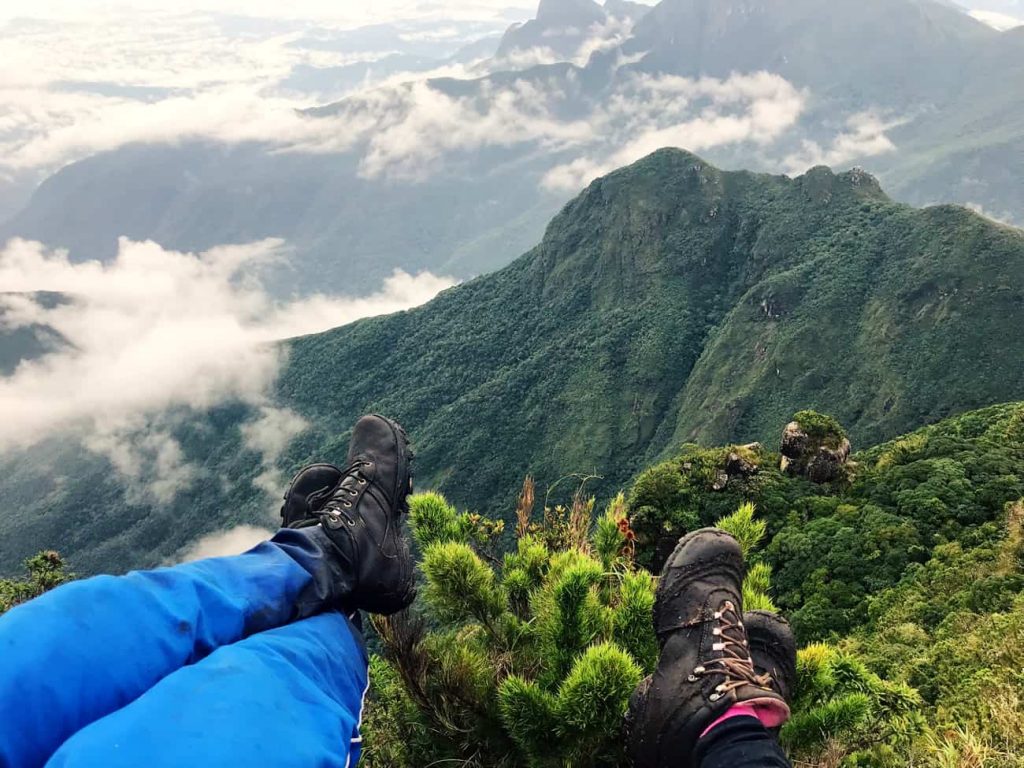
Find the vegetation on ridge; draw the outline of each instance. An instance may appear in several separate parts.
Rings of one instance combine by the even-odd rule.
[[[782,731],[783,744],[801,766],[970,766],[993,768],[1024,765],[1019,711],[1024,695],[1019,659],[1024,657],[1024,454],[1024,403],[991,408],[938,424],[859,455],[853,482],[820,485],[778,471],[775,456],[757,446],[684,450],[681,457],[640,474],[628,498],[619,496],[589,527],[594,503],[578,492],[569,506],[545,509],[540,521],[527,522],[533,490],[529,483],[518,506],[516,547],[502,559],[493,555],[494,528],[478,515],[460,514],[436,493],[414,500],[413,529],[423,551],[424,597],[416,615],[380,624],[385,653],[373,661],[375,688],[368,719],[367,758],[370,766],[414,766],[450,758],[469,766],[590,766],[623,764],[619,723],[633,682],[651,670],[656,651],[649,620],[654,581],[635,565],[657,557],[656,529],[674,539],[700,525],[718,524],[741,539],[751,568],[743,596],[746,608],[781,606],[794,620],[801,644],[793,721]],[[570,680],[574,696],[605,707],[568,712]],[[720,468],[729,466],[728,483],[716,489]]]
[[[777,441],[779,426],[801,408],[825,409],[841,420],[858,446],[890,438],[958,411],[1024,397],[1024,337],[1024,235],[954,207],[917,210],[890,202],[871,177],[859,171],[836,175],[820,167],[797,179],[720,171],[688,153],[666,149],[594,183],[553,221],[542,244],[506,269],[446,292],[425,307],[293,341],[275,399],[314,424],[283,453],[278,466],[286,473],[311,460],[343,462],[350,425],[364,412],[379,411],[399,419],[417,439],[419,483],[446,493],[455,503],[492,515],[512,510],[522,477],[533,473],[541,489],[574,472],[596,475],[592,492],[612,496],[641,470],[691,442],[714,445],[736,440]],[[191,487],[166,506],[128,495],[107,462],[70,446],[46,445],[40,455],[0,460],[0,496],[10,507],[0,518],[0,560],[9,566],[45,546],[60,547],[83,573],[160,563],[202,535],[239,523],[265,523],[268,501],[256,480],[267,470],[243,444],[239,428],[257,415],[236,405],[184,419],[173,431],[187,461],[201,468]],[[82,523],[69,540],[62,520],[71,508]],[[47,470],[55,465],[67,481],[58,486]]]
[[[777,469],[777,456],[754,444],[713,449],[686,447],[679,458],[653,467],[595,517],[595,501],[580,489],[565,506],[545,504],[535,515],[536,487],[527,481],[516,505],[513,548],[504,552],[505,521],[458,511],[436,492],[413,498],[411,519],[425,585],[415,613],[376,623],[384,653],[371,659],[373,693],[366,720],[366,763],[373,768],[410,768],[450,759],[471,766],[621,766],[620,720],[633,687],[655,664],[657,649],[651,626],[654,580],[638,563],[655,563],[660,532],[672,537],[713,522],[741,539],[750,567],[744,594],[745,608],[780,608],[793,619],[801,645],[793,720],[782,732],[783,743],[799,765],[814,767],[1022,768],[1024,674],[1024,402],[966,414],[862,452],[850,476],[822,485]],[[0,611],[67,579],[54,552],[31,560],[29,580],[0,582]]]

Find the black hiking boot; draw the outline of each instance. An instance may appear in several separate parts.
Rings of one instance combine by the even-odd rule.
[[[695,745],[706,729],[737,703],[766,710],[781,724],[790,714],[784,697],[772,687],[771,676],[755,672],[742,619],[742,582],[746,571],[740,546],[731,536],[718,529],[703,529],[682,538],[666,564],[657,589],[653,620],[662,652],[654,676],[642,682],[632,697],[626,719],[628,755],[636,768],[659,768],[666,765],[692,766]]]
[[[796,641],[789,622],[779,615],[766,611],[749,611],[744,613],[743,623],[747,633],[751,658],[757,676],[770,675],[772,689],[788,702],[792,701],[796,686]],[[630,743],[637,716],[645,709],[647,696],[654,677],[650,674],[638,686],[631,698],[624,724],[625,742]],[[779,727],[771,729],[777,738]]]
[[[317,513],[321,510],[334,489],[342,479],[344,473],[337,467],[330,464],[316,464],[304,468],[296,474],[284,496],[284,503],[281,508],[282,528],[298,528],[316,525],[320,522]]]
[[[343,607],[349,611],[357,609],[384,615],[391,615],[407,607],[415,598],[414,563],[402,525],[402,516],[408,512],[407,498],[412,489],[412,452],[405,432],[399,424],[381,416],[364,416],[354,427],[345,471],[329,465],[314,465],[301,471],[293,481],[281,510],[286,527],[301,528],[320,525],[331,545],[330,555],[342,577],[337,580]]]
[[[742,618],[748,636],[750,652],[756,674],[760,676],[766,675],[771,678],[773,689],[787,702],[792,701],[796,686],[796,673],[797,653],[796,640],[789,622],[779,615],[766,611],[747,611]]]

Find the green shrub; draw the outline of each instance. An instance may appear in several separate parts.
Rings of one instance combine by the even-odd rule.
[[[414,535],[423,548],[421,570],[426,583],[416,612],[375,622],[384,648],[384,658],[373,661],[373,694],[365,737],[371,764],[401,768],[451,761],[468,766],[577,768],[624,765],[621,720],[636,684],[656,666],[658,649],[652,626],[655,580],[633,562],[634,535],[622,496],[615,499],[581,537],[574,509],[592,509],[592,503],[545,511],[543,524],[520,522],[515,548],[497,562],[486,556],[489,544],[474,533],[480,526],[433,493],[411,499]],[[919,697],[908,685],[885,682],[851,651],[818,644],[800,653],[801,693],[785,737],[795,754],[812,757],[837,748],[858,759],[888,752],[903,755],[920,728]],[[762,560],[767,526],[746,503],[718,523],[739,539],[749,562],[743,605],[773,610],[771,566]]]
[[[848,438],[846,431],[836,419],[828,415],[811,410],[802,410],[795,414],[793,419],[808,436],[815,442],[831,448],[838,448],[842,442]]]
[[[74,574],[67,572],[65,563],[57,552],[48,551],[40,553],[25,561],[26,577],[22,579],[0,579],[0,614],[18,605],[34,598],[54,588],[75,578]]]

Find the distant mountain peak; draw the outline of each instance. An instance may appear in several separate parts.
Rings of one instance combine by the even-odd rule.
[[[604,8],[593,0],[540,0],[536,20],[546,25],[587,26],[605,21],[606,15]]]
[[[608,19],[608,12],[594,0],[541,0],[535,18],[520,25],[515,25],[506,32],[498,52],[499,57],[507,55],[517,50],[548,49],[567,59],[576,54],[580,45],[588,36],[592,27],[606,23]]]

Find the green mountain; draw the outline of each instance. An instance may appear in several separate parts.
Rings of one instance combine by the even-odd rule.
[[[525,474],[533,472],[542,488],[573,472],[599,475],[589,487],[602,494],[623,486],[642,468],[691,441],[714,443],[756,439],[772,445],[790,414],[807,406],[839,417],[856,445],[872,445],[960,411],[1024,398],[1024,338],[1024,234],[954,206],[919,210],[889,201],[872,177],[857,171],[837,175],[821,167],[797,179],[721,171],[685,151],[664,150],[592,184],[552,222],[541,244],[506,269],[445,292],[425,307],[293,341],[275,398],[316,425],[294,442],[280,464],[290,470],[311,459],[342,461],[349,426],[364,412],[382,410],[405,422],[419,446],[419,485],[441,488],[458,504],[485,511],[508,510]],[[253,415],[243,406],[228,406],[182,422],[177,434],[188,460],[202,469],[194,485],[161,508],[128,497],[104,460],[86,457],[72,444],[51,445],[0,466],[0,560],[7,570],[45,546],[65,552],[78,572],[148,564],[170,556],[200,535],[237,523],[266,521],[266,500],[252,483],[264,468],[243,446],[239,426]]]
[[[430,81],[431,92],[460,98],[467,109],[490,115],[510,98],[525,125],[550,121],[566,129],[579,121],[609,127],[580,145],[536,137],[531,131],[483,131],[495,142],[452,147],[441,141],[444,158],[423,178],[385,175],[368,179],[363,160],[377,153],[366,139],[339,153],[276,152],[264,143],[226,145],[197,140],[123,147],[70,164],[44,182],[23,209],[0,225],[0,242],[16,235],[69,249],[73,259],[112,258],[119,236],[154,240],[169,248],[195,250],[270,237],[286,238],[296,254],[271,280],[281,295],[306,294],[341,283],[355,290],[375,289],[396,267],[470,278],[504,266],[538,240],[546,223],[569,196],[544,185],[550,170],[579,159],[610,159],[637,134],[700,115],[703,105],[635,127],[631,121],[652,97],[635,89],[648,76],[724,77],[761,72],[778,74],[803,91],[807,102],[799,121],[774,142],[725,142],[707,147],[708,158],[722,166],[775,170],[804,162],[859,163],[879,176],[896,199],[917,205],[945,202],[972,203],[1003,219],[1020,223],[1024,202],[1022,134],[1024,123],[1024,30],[999,33],[945,3],[920,0],[666,0],[649,10],[624,2],[598,6],[590,0],[544,0],[535,19],[508,32],[504,48],[555,47],[563,58],[575,57],[597,19],[642,17],[618,48],[596,52],[583,67],[567,63],[498,72],[478,79]],[[350,98],[304,113],[311,120],[342,116],[357,123],[372,115],[380,138],[413,104],[397,93]],[[858,135],[858,125],[879,124],[895,148],[877,154],[883,144]],[[383,27],[379,44],[388,51],[397,31]],[[345,35],[322,44],[343,49],[356,41]],[[308,69],[297,72],[300,80],[334,74]],[[425,150],[434,148],[429,130],[422,135]]]

